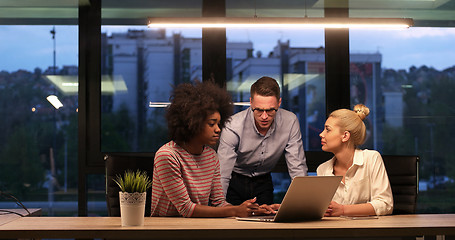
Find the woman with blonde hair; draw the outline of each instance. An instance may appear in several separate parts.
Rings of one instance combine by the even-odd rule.
[[[363,121],[370,113],[369,108],[362,104],[354,106],[354,110],[340,109],[335,111],[330,114],[320,135],[321,139],[322,149],[324,151],[333,153],[334,157],[320,165],[317,169],[317,175],[328,176],[332,175],[343,176],[342,180],[324,216],[333,216],[374,215],[384,215],[391,214],[393,209],[393,200],[391,188],[385,167],[381,156],[379,152],[367,149],[363,150],[357,148],[364,143],[366,136],[366,128]]]

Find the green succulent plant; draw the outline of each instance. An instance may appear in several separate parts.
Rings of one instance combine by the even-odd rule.
[[[152,182],[146,172],[147,171],[142,171],[138,170],[135,172],[131,171],[133,170],[128,170],[124,172],[123,178],[121,175],[117,175],[116,179],[113,179],[117,184],[120,188],[122,192],[126,192],[131,193],[137,192],[142,193],[147,191],[147,189],[151,187]]]

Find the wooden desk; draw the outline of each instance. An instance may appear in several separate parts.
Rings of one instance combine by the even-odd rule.
[[[0,209],[0,225],[2,225],[17,219],[21,218],[21,215],[24,216],[41,216],[41,209],[28,209],[30,213],[30,215],[29,214],[26,210],[22,209]],[[11,211],[11,213],[3,212],[1,210]],[[19,214],[14,214],[17,213]]]
[[[455,214],[435,215],[407,215],[385,216],[369,220],[350,220],[339,218],[324,218],[319,221],[292,223],[251,222],[239,221],[232,218],[221,218],[217,219],[209,218],[167,218],[149,217],[145,219],[145,225],[140,227],[121,227],[121,219],[117,217],[24,217],[0,226],[0,238],[104,238],[113,239],[117,238],[126,239],[247,239],[287,239],[351,237],[389,237],[436,235],[455,235]]]

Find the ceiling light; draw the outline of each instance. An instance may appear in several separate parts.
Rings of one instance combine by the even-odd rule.
[[[59,100],[57,96],[53,95],[49,95],[46,99],[53,105],[55,109],[60,109],[58,108],[63,107],[63,105],[60,100]]]
[[[168,102],[149,102],[149,107],[152,108],[165,108],[169,106],[171,104]]]
[[[408,28],[413,25],[413,19],[409,18],[337,18],[333,17],[317,18],[302,17],[302,18],[279,17],[257,18],[259,17],[248,18],[210,17],[188,18],[166,18],[150,17],[148,20],[148,27],[151,28],[362,28],[366,29],[379,28]]]

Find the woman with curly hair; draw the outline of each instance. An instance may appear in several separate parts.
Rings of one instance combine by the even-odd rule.
[[[324,131],[320,134],[322,147],[322,151],[331,152],[335,155],[333,158],[320,165],[317,169],[317,175],[330,176],[330,175],[343,176],[342,180],[326,212],[325,216],[339,216],[343,215],[347,216],[358,215],[384,215],[391,214],[393,209],[393,198],[388,176],[381,155],[376,151],[367,149],[363,150],[357,148],[364,143],[366,135],[366,128],[363,121],[370,113],[369,108],[362,104],[357,104],[353,110],[345,109],[340,109],[331,113],[326,121]]]
[[[176,87],[171,97],[171,103],[167,110],[166,116],[171,141],[161,147],[155,155],[152,190],[152,216],[214,217],[225,217],[236,216],[243,217],[251,215],[255,212],[267,212],[264,208],[260,210],[254,199],[248,200],[237,206],[233,206],[225,201],[220,181],[220,169],[217,153],[209,146],[217,143],[223,126],[233,112],[233,105],[230,95],[224,90],[211,83],[206,82],[202,83],[198,82],[194,84],[186,83]]]

